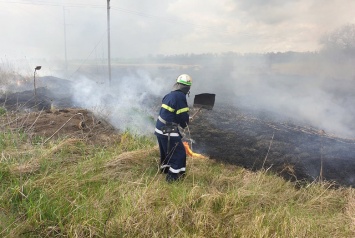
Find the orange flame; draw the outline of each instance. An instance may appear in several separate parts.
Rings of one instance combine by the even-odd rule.
[[[188,142],[183,142],[184,148],[185,146],[186,154],[191,157],[204,159],[207,158],[207,157],[201,154],[195,153],[190,149]]]

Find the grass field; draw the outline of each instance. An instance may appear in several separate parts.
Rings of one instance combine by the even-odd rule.
[[[65,137],[43,144],[43,139],[30,136],[19,129],[15,130],[2,125],[0,132],[0,237],[308,237],[355,237],[355,190],[350,188],[334,188],[328,183],[310,183],[300,187],[266,171],[252,172],[235,166],[220,164],[212,160],[188,158],[187,175],[183,180],[172,184],[166,183],[163,175],[158,173],[158,150],[156,146],[155,138],[134,136],[128,132],[121,134],[118,139],[105,146],[88,143],[83,139]],[[0,116],[7,116],[4,111]]]

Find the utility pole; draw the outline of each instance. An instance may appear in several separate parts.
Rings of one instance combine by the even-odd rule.
[[[65,74],[67,74],[68,67],[67,58],[67,44],[66,29],[66,24],[65,9],[64,4],[63,6],[63,13],[64,29],[64,46],[65,50],[64,48],[65,52]]]
[[[109,84],[111,84],[111,64],[110,43],[110,0],[107,0],[107,24],[108,40],[108,63],[109,79]]]

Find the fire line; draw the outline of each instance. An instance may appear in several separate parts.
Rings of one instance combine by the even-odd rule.
[[[195,153],[191,150],[189,145],[188,142],[183,142],[184,148],[185,146],[186,154],[191,157],[196,158],[206,159],[207,157],[201,154]]]

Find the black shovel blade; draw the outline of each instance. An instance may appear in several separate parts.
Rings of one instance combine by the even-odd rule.
[[[205,93],[201,94],[195,95],[194,102],[193,106],[198,108],[202,108],[210,110],[212,110],[213,107],[215,102],[215,94]]]

